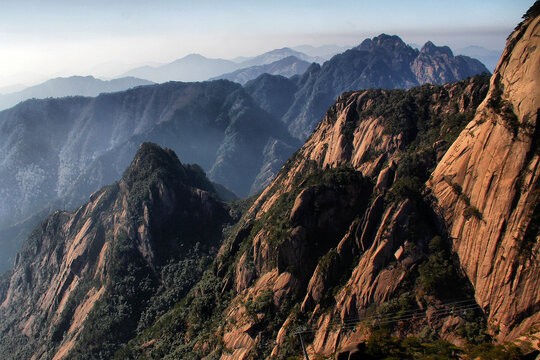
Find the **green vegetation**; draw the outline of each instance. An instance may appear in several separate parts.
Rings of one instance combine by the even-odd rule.
[[[461,349],[443,340],[438,340],[431,342],[424,342],[415,337],[402,338],[391,336],[388,331],[381,329],[373,332],[366,343],[364,347],[360,349],[362,355],[362,359],[371,360],[392,360],[396,359],[435,360],[442,360],[459,359],[462,353]]]
[[[467,354],[469,359],[481,359],[512,360],[519,360],[524,358],[523,352],[517,345],[509,343],[501,344],[496,345],[491,343],[484,343],[474,346],[470,346],[467,350]]]
[[[12,270],[10,270],[0,274],[0,303],[2,303],[5,298],[6,295],[9,288],[11,276],[12,274]]]
[[[499,76],[495,77],[494,85],[495,85],[493,90],[492,95],[488,100],[488,106],[499,115],[502,117],[504,125],[508,130],[512,132],[514,138],[516,138],[521,128],[524,128],[524,124],[520,123],[513,109],[513,106],[511,102],[502,98],[503,92],[503,86],[500,80]]]
[[[430,254],[425,262],[420,265],[418,283],[423,292],[429,295],[433,295],[439,298],[450,298],[454,295],[456,291],[455,287],[457,283],[454,269],[450,257],[449,251],[444,247],[442,238],[439,235],[430,240],[429,247]]]
[[[519,250],[520,258],[523,260],[531,259],[533,255],[533,248],[537,241],[538,236],[540,232],[540,198],[537,198],[536,204],[532,214],[528,220],[528,223],[524,232],[522,240],[519,243]]]
[[[222,346],[219,339],[220,334],[215,332],[225,321],[221,315],[231,298],[231,292],[222,292],[222,281],[214,275],[212,270],[207,270],[197,284],[184,299],[175,305],[172,310],[163,316],[151,327],[147,329],[114,354],[114,359],[133,359],[137,358],[152,359],[201,359],[205,353],[203,349],[195,349],[194,345],[202,339],[212,347],[219,350]],[[150,340],[160,338],[154,345],[147,347],[141,346]]]
[[[474,206],[470,205],[468,206],[467,206],[463,213],[463,215],[467,220],[473,217],[477,218],[478,220],[482,220],[483,217],[482,214],[479,209]]]
[[[392,334],[384,329],[380,329],[373,332],[365,343],[360,345],[358,356],[366,360],[433,360],[472,359],[516,360],[523,359],[524,354],[520,348],[513,344],[507,344],[495,345],[488,343],[462,348],[440,339],[436,340],[428,340],[416,337],[408,337],[402,338],[390,335]]]

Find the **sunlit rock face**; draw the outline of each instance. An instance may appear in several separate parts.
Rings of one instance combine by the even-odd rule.
[[[475,288],[477,300],[485,310],[500,339],[514,338],[539,322],[538,305],[540,301],[540,270],[538,233],[540,186],[538,166],[539,160],[539,140],[538,119],[540,109],[540,16],[528,19],[515,30],[508,40],[506,48],[491,80],[490,92],[473,119],[445,155],[429,180],[429,184],[440,211],[449,227],[449,232],[463,269]]]

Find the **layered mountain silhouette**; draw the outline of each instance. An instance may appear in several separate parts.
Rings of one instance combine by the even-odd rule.
[[[501,56],[502,50],[493,50],[485,48],[481,46],[469,46],[457,50],[456,52],[462,55],[468,56],[480,60],[491,72],[495,69],[498,62]]]
[[[96,96],[102,93],[116,92],[139,86],[153,84],[150,81],[132,77],[125,77],[106,81],[95,78],[91,76],[71,76],[73,77],[51,79],[41,84],[29,87],[17,92],[7,93],[0,95],[0,111],[9,108],[25,100],[33,98],[41,99],[53,97],[80,96]]]
[[[312,57],[289,48],[282,48],[273,50],[251,58],[243,58],[238,62],[222,59],[213,59],[207,58],[199,54],[190,54],[183,58],[176,60],[171,63],[159,66],[147,66],[136,68],[125,73],[121,76],[132,76],[147,79],[159,83],[170,81],[203,81],[212,78],[220,78],[229,79],[230,75],[222,77],[218,75],[228,74],[237,70],[251,68],[273,63],[291,56],[293,56],[300,60],[309,62],[318,61],[323,61],[324,59],[316,57]],[[277,63],[274,67],[274,74],[280,65],[283,68],[284,64],[278,65]],[[286,72],[291,72],[290,65],[282,71]],[[260,71],[261,67],[252,71]]]
[[[342,46],[329,44],[327,45],[316,46],[306,45],[301,45],[293,47],[294,50],[301,52],[310,56],[317,56],[328,60],[333,56],[337,54],[346,51],[353,46]]]
[[[254,79],[263,74],[267,74],[278,75],[286,77],[291,77],[295,75],[302,74],[307,70],[311,63],[301,60],[294,56],[290,56],[271,63],[263,65],[257,65],[237,70],[231,73],[221,75],[211,79],[211,80],[224,79],[239,83],[243,85],[249,81]]]
[[[398,88],[408,88],[426,83],[442,84],[459,80],[484,72],[490,72],[477,60],[464,56],[455,56],[448,47],[438,47],[428,41],[420,51],[404,43],[399,37],[382,34],[372,39],[367,39],[358,46],[335,56],[321,66],[317,64],[312,64],[302,76],[291,80],[297,88],[293,102],[282,117],[292,135],[302,140],[306,139],[323,116],[328,108],[341,93],[358,89],[381,88],[389,89]]]
[[[9,234],[18,233],[11,226],[44,209],[70,208],[80,205],[97,189],[118,179],[142,141],[152,141],[175,150],[186,161],[199,163],[209,174],[210,178],[241,196],[258,191],[268,183],[282,164],[300,145],[297,140],[291,137],[282,123],[257,106],[240,85],[226,81],[200,83],[171,83],[142,87],[127,91],[90,98],[75,97],[61,99],[29,100],[13,108],[0,113],[0,129],[2,161],[0,167],[1,192],[4,200],[0,206],[1,227],[7,228]],[[4,248],[2,252],[3,269],[8,265],[7,258],[15,254]],[[7,234],[2,243],[14,243]]]
[[[540,284],[539,173],[539,113],[540,5],[537,1],[511,35],[498,66],[491,78],[486,74],[443,85],[427,84],[406,89],[373,89],[345,92],[333,103],[303,146],[282,166],[274,180],[256,197],[224,206],[215,187],[199,166],[180,163],[181,153],[143,142],[121,179],[92,194],[89,202],[72,212],[57,211],[37,226],[19,254],[14,269],[0,277],[0,353],[3,358],[106,359],[172,358],[177,359],[283,359],[299,357],[305,350],[311,358],[365,359],[398,358],[521,358],[538,356]],[[206,114],[202,109],[229,109],[229,122],[220,117],[227,138],[231,124],[259,123],[251,118],[234,118],[232,114],[250,114],[261,107],[248,106],[253,98],[263,99],[266,90],[289,85],[288,92],[298,94],[297,81],[265,74],[244,88],[227,81],[197,84],[164,84],[176,90],[177,113]],[[385,54],[396,47],[414,56],[389,64],[375,60],[371,66],[397,70],[384,79],[407,85],[419,78],[411,69],[412,63],[433,64],[434,59],[452,60],[447,50],[427,45],[419,52],[384,38],[363,43],[361,51]],[[129,96],[165,101],[163,86],[152,86],[92,99],[76,98],[71,101],[107,101],[114,95],[126,103]],[[240,132],[231,137],[250,140],[264,125]],[[161,112],[161,123],[185,124]],[[448,77],[453,72],[441,66],[430,73]],[[155,129],[142,116],[136,122],[141,129]],[[276,153],[277,143],[269,140],[264,154]],[[215,86],[226,89],[229,95],[223,100]],[[397,69],[409,66],[410,73],[399,75]],[[200,99],[188,107],[187,95]],[[275,118],[269,116],[268,126],[277,128]],[[222,148],[234,152],[239,142]],[[287,107],[284,98],[273,103]],[[146,102],[146,112],[157,105]],[[122,127],[107,130],[118,135]]]

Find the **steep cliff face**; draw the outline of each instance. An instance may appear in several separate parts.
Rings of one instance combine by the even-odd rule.
[[[428,85],[408,90],[373,90],[343,94],[299,151],[286,163],[274,181],[253,204],[231,237],[225,242],[204,286],[199,284],[198,294],[220,305],[206,314],[204,330],[218,336],[218,340],[196,335],[189,329],[199,324],[189,311],[172,311],[169,318],[177,318],[186,327],[180,334],[183,354],[192,353],[224,359],[281,358],[301,353],[294,332],[300,327],[311,356],[360,356],[380,336],[382,328],[396,335],[415,335],[428,342],[439,337],[460,346],[496,339],[517,339],[538,323],[537,292],[538,213],[536,102],[537,42],[537,21],[529,18],[510,39],[510,45],[492,79],[489,98],[486,76],[443,86]],[[165,329],[172,329],[161,319],[151,330],[151,334],[136,338],[124,350],[124,359],[178,351]],[[408,342],[415,350],[429,353],[429,346]],[[392,354],[408,356],[401,345],[394,346]],[[522,58],[518,69],[509,69],[515,58]],[[479,198],[492,202],[487,207],[477,202]],[[480,125],[493,130],[472,132]],[[196,304],[195,294],[184,305]],[[487,188],[472,188],[477,181]],[[520,93],[522,97],[512,99],[511,93]],[[437,349],[448,346],[439,340]],[[494,135],[491,145],[484,140]],[[512,117],[512,107],[520,109]],[[514,183],[521,189],[517,194]]]
[[[73,212],[56,212],[47,218],[35,229],[18,256],[16,264],[8,282],[2,278],[0,316],[1,333],[0,350],[3,359],[16,359],[109,358],[120,344],[133,337],[139,327],[144,328],[173,303],[179,300],[200,277],[203,268],[210,260],[205,256],[218,246],[223,224],[229,220],[228,213],[217,199],[212,185],[198,166],[182,165],[172,150],[164,150],[152,144],[144,143],[121,181],[98,191],[91,196],[90,202]]]
[[[422,185],[445,151],[472,117],[476,108],[486,95],[489,80],[485,76],[443,86],[428,85],[408,90],[371,90],[344,94],[330,110],[306,143],[284,166],[274,181],[257,199],[220,250],[219,256],[204,281],[184,303],[123,349],[123,359],[174,353],[178,358],[193,354],[201,358],[209,355],[223,359],[283,358],[300,352],[292,332],[299,326],[308,327],[311,335],[307,337],[309,353],[330,356],[348,344],[356,344],[370,334],[357,320],[358,333],[338,325],[369,313],[384,316],[397,311],[416,311],[422,314],[400,331],[416,334],[425,326],[445,338],[458,343],[465,341],[456,329],[466,322],[463,315],[450,316],[445,303],[464,299],[474,305],[470,289],[453,264],[435,216],[422,196]],[[214,309],[196,317],[192,310],[202,302],[214,302]],[[481,315],[473,310],[470,317],[479,320]],[[174,346],[174,338],[181,339],[182,346]],[[431,277],[430,268],[442,269]],[[180,326],[170,326],[171,319],[176,319]]]
[[[475,288],[475,297],[488,315],[490,323],[496,328],[500,339],[513,339],[540,322],[540,268],[538,228],[540,210],[539,135],[538,118],[540,111],[540,20],[537,3],[536,13],[531,12],[526,19],[508,39],[507,46],[491,80],[490,94],[479,108],[476,115],[442,159],[429,182],[429,186],[436,200],[439,211],[447,223],[450,236],[453,240],[453,248],[459,256],[462,267]]]

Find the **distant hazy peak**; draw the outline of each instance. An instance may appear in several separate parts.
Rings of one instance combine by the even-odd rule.
[[[191,59],[193,60],[207,58],[202,55],[197,53],[194,53],[186,55],[183,59]]]

